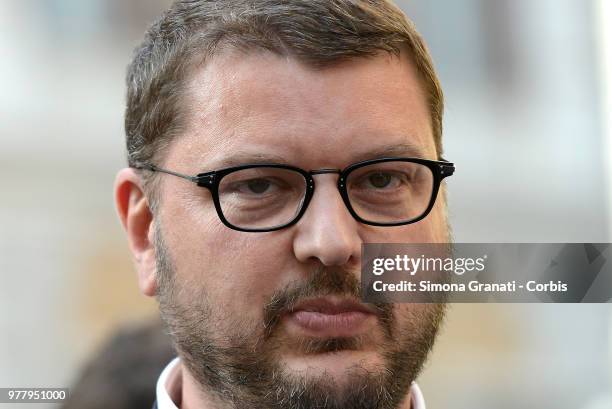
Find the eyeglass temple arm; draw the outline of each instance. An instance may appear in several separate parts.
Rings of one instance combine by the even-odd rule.
[[[184,175],[186,174],[179,173],[158,167],[154,165],[148,164],[142,164],[138,165],[132,166],[133,168],[143,170],[148,170],[153,172],[157,172],[164,173],[179,177],[196,183],[200,182],[201,178],[198,176]]]
[[[440,158],[439,162],[441,162],[440,165],[440,171],[442,178],[444,178],[453,175],[455,168],[454,163],[452,163],[446,160],[447,159]]]

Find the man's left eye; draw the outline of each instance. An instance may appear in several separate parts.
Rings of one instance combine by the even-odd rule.
[[[398,186],[402,183],[402,176],[395,173],[389,172],[372,172],[365,176],[358,185],[360,185],[359,187],[366,189],[386,189],[399,187]]]
[[[262,179],[255,179],[248,181],[246,184],[250,192],[258,194],[264,193],[270,188],[271,184],[272,183],[268,180]]]
[[[393,180],[393,176],[387,173],[378,172],[373,174],[372,174],[368,177],[368,181],[370,185],[376,188],[384,188],[388,186],[392,181]]]

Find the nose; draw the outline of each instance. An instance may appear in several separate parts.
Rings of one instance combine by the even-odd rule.
[[[325,266],[348,266],[355,267],[359,266],[362,239],[359,235],[359,223],[351,216],[342,199],[336,185],[337,175],[326,174],[315,176],[317,182],[314,194],[305,213],[295,227],[296,231],[293,241],[294,254],[298,260],[305,263],[311,261],[317,260]]]

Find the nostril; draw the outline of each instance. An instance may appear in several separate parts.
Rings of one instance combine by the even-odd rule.
[[[325,266],[344,265],[350,262],[351,258],[358,258],[361,250],[361,243],[358,232],[354,230],[354,221],[350,215],[335,215],[330,212],[324,215],[315,211],[302,220],[297,228],[297,233],[294,239],[294,250],[297,258],[304,261],[316,259]],[[346,212],[346,208],[341,211]]]

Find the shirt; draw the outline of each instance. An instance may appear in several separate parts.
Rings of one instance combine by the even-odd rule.
[[[156,389],[157,409],[178,409],[172,398],[177,398],[181,394],[182,378],[180,373],[179,358],[177,357],[168,364],[162,372],[157,382]],[[411,395],[411,409],[426,409],[424,399],[421,390],[415,382],[412,382],[410,389]]]

